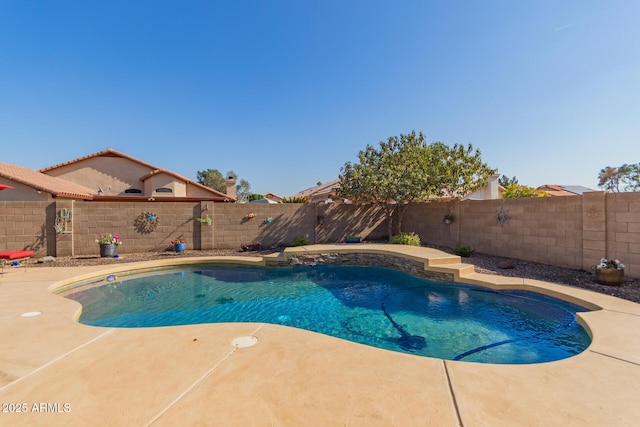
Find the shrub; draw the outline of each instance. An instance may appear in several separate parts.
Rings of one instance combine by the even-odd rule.
[[[419,236],[415,233],[411,232],[412,233],[406,233],[402,232],[402,233],[392,236],[391,242],[395,244],[399,244],[415,246],[420,246],[420,240]]]
[[[309,245],[310,243],[309,239],[305,236],[298,236],[294,238],[291,246],[302,246]]]
[[[462,257],[471,257],[475,251],[474,249],[473,249],[469,246],[464,246],[456,245],[456,246],[453,250],[454,254],[455,254]]]
[[[283,198],[280,203],[294,203],[309,204],[310,202],[309,198],[305,197],[291,197],[287,198]]]

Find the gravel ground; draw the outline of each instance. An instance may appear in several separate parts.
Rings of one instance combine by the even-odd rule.
[[[623,286],[611,286],[599,285],[596,281],[594,272],[552,266],[531,262],[475,253],[472,257],[463,258],[464,263],[473,264],[477,272],[493,275],[528,278],[572,286],[610,295],[640,303],[640,279],[625,278]],[[124,254],[119,258],[102,258],[98,256],[70,257],[60,257],[49,263],[32,263],[28,266],[53,266],[58,267],[104,265],[126,262],[131,262],[178,257],[201,256],[257,256],[280,251],[277,249],[254,252],[247,252],[231,250],[209,250],[205,251],[193,250],[188,250],[181,254],[173,252],[151,252],[128,254]],[[512,262],[514,268],[507,269],[499,268],[499,263],[506,261]],[[448,252],[447,248],[437,248]]]

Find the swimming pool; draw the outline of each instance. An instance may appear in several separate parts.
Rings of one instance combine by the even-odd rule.
[[[228,266],[210,266],[167,271],[107,281],[93,286],[66,291],[63,295],[82,304],[83,308],[79,321],[84,324],[109,327],[147,327],[220,322],[255,322],[279,324],[308,330],[380,348],[428,357],[486,363],[526,364],[559,360],[578,354],[590,345],[590,337],[575,319],[575,313],[588,309],[558,299],[527,291],[497,291],[475,286],[430,281],[393,270],[377,267],[326,266],[275,268]]]

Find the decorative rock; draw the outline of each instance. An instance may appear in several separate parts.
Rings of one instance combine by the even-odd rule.
[[[51,256],[46,256],[44,257],[43,257],[37,262],[41,263],[45,263],[54,262],[56,261],[55,257]]]
[[[504,269],[512,269],[516,266],[514,261],[512,260],[507,260],[500,262],[498,265],[499,268]]]

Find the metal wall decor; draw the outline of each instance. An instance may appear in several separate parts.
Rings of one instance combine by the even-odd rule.
[[[61,234],[70,233],[67,228],[68,223],[72,221],[72,211],[66,208],[62,208],[59,213],[55,220],[54,228],[57,234]]]
[[[510,216],[508,212],[508,209],[503,209],[505,208],[501,206],[496,212],[495,216],[496,220],[496,224],[502,226],[509,223]]]
[[[158,227],[159,223],[159,219],[156,214],[148,211],[142,213],[135,219],[134,224],[138,231],[142,233],[150,233],[154,231]]]

